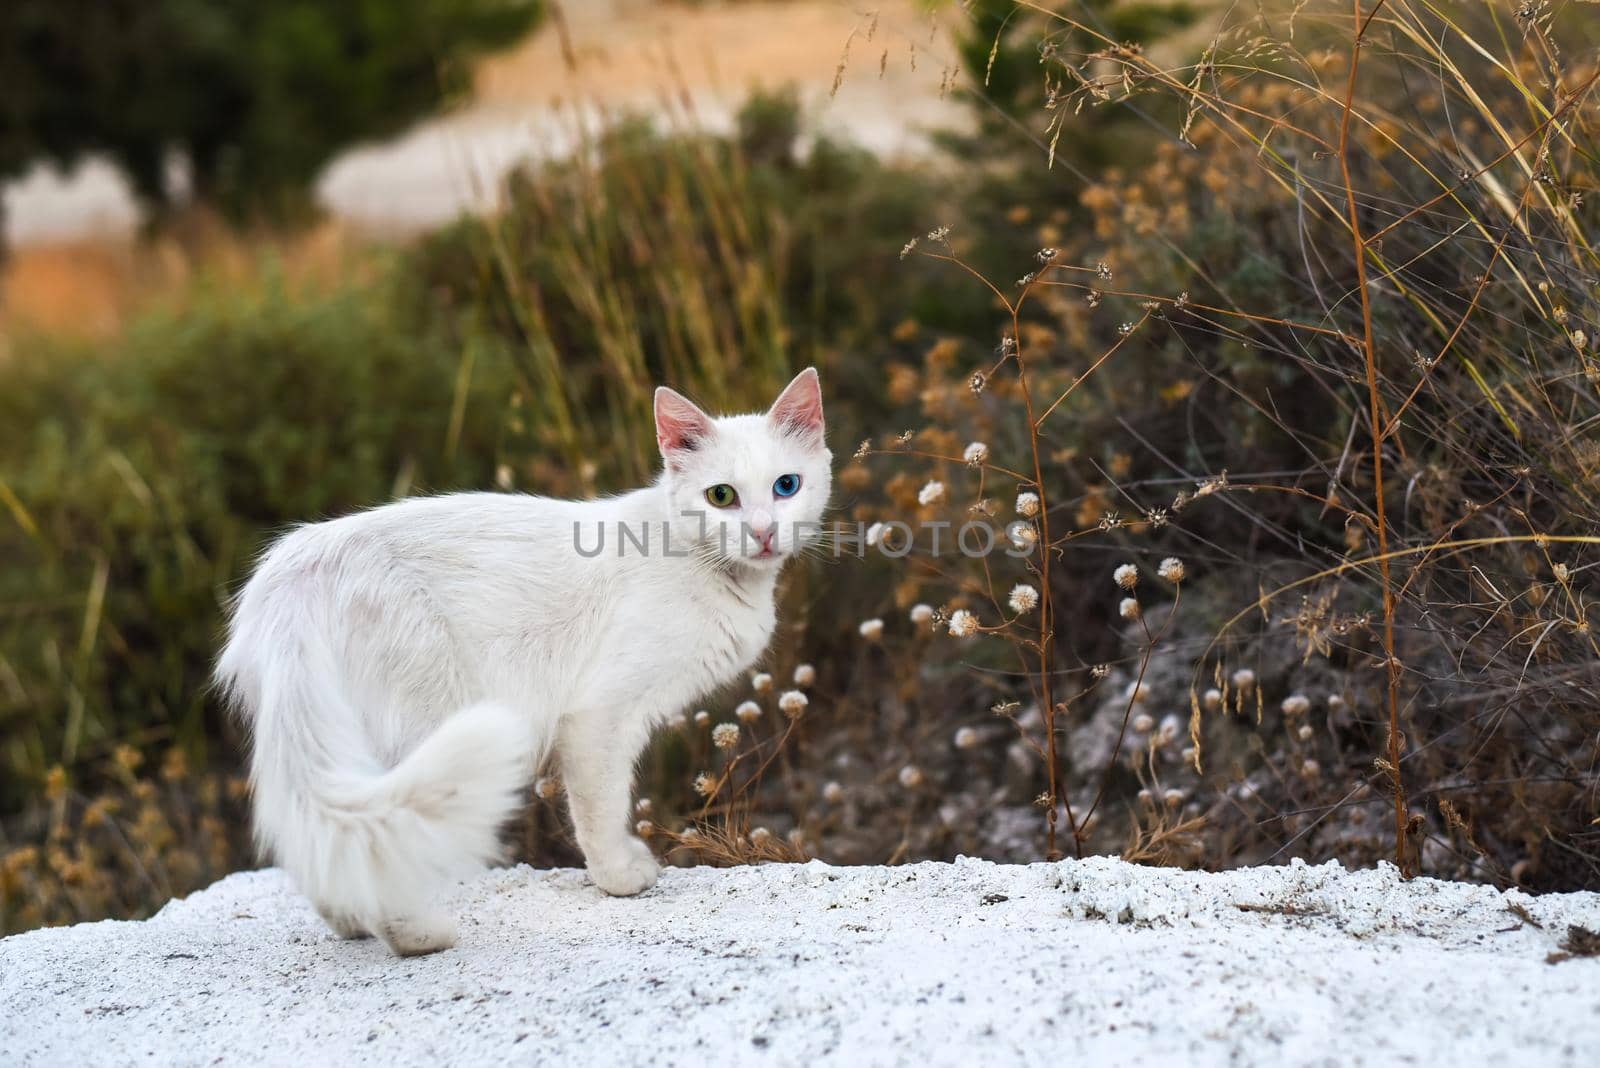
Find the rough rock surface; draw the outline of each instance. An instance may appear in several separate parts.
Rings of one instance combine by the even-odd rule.
[[[32,932],[0,941],[0,1062],[7,1065],[408,1064],[953,1064],[1600,1064],[1600,958],[1549,960],[1574,925],[1600,932],[1600,894],[1529,895],[1427,880],[1403,883],[1392,869],[1346,872],[1336,865],[1259,868],[1212,875],[1141,867],[1103,858],[1015,867],[968,860],[890,868],[811,865],[667,870],[657,888],[636,899],[607,899],[577,871],[498,870],[458,889],[453,902],[464,916],[459,947],[431,957],[395,960],[375,941],[336,941],[279,871],[236,874],[141,923],[108,922]]]

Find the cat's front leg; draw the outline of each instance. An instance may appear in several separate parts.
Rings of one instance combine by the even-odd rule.
[[[558,738],[558,754],[577,840],[584,854],[591,877],[602,890],[614,896],[632,896],[655,885],[660,865],[647,845],[629,830],[634,763],[648,740],[648,722],[642,717],[580,711],[566,718]]]

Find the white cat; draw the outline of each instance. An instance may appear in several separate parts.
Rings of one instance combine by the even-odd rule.
[[[552,749],[559,761],[577,839],[594,882],[609,895],[634,895],[654,885],[659,864],[630,827],[632,771],[653,727],[749,668],[770,642],[777,573],[819,523],[832,484],[818,377],[810,368],[794,379],[766,414],[713,418],[669,388],[655,395],[655,424],[666,469],[654,485],[622,496],[578,503],[517,494],[469,493],[406,500],[340,519],[299,527],[273,544],[236,600],[216,676],[254,735],[251,768],[257,838],[342,936],[378,933],[398,955],[432,952],[455,944],[455,922],[434,904],[441,889],[497,856],[499,826],[517,809],[525,784]]]

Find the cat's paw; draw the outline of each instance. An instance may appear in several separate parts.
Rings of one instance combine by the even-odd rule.
[[[378,932],[395,956],[405,957],[429,954],[453,947],[457,939],[457,925],[453,918],[442,912],[429,912],[414,916],[385,920],[378,925]]]
[[[318,907],[318,913],[325,923],[338,938],[345,940],[353,940],[371,937],[371,933],[367,930],[357,921],[352,918]]]
[[[630,838],[624,847],[607,856],[590,859],[587,866],[592,879],[600,889],[611,896],[633,896],[651,888],[657,881],[660,865],[647,845],[639,839]]]

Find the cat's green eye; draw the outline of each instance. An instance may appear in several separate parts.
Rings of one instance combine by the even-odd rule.
[[[715,485],[707,489],[705,495],[708,502],[716,508],[729,508],[738,502],[738,496],[736,490],[731,485],[723,483]]]

